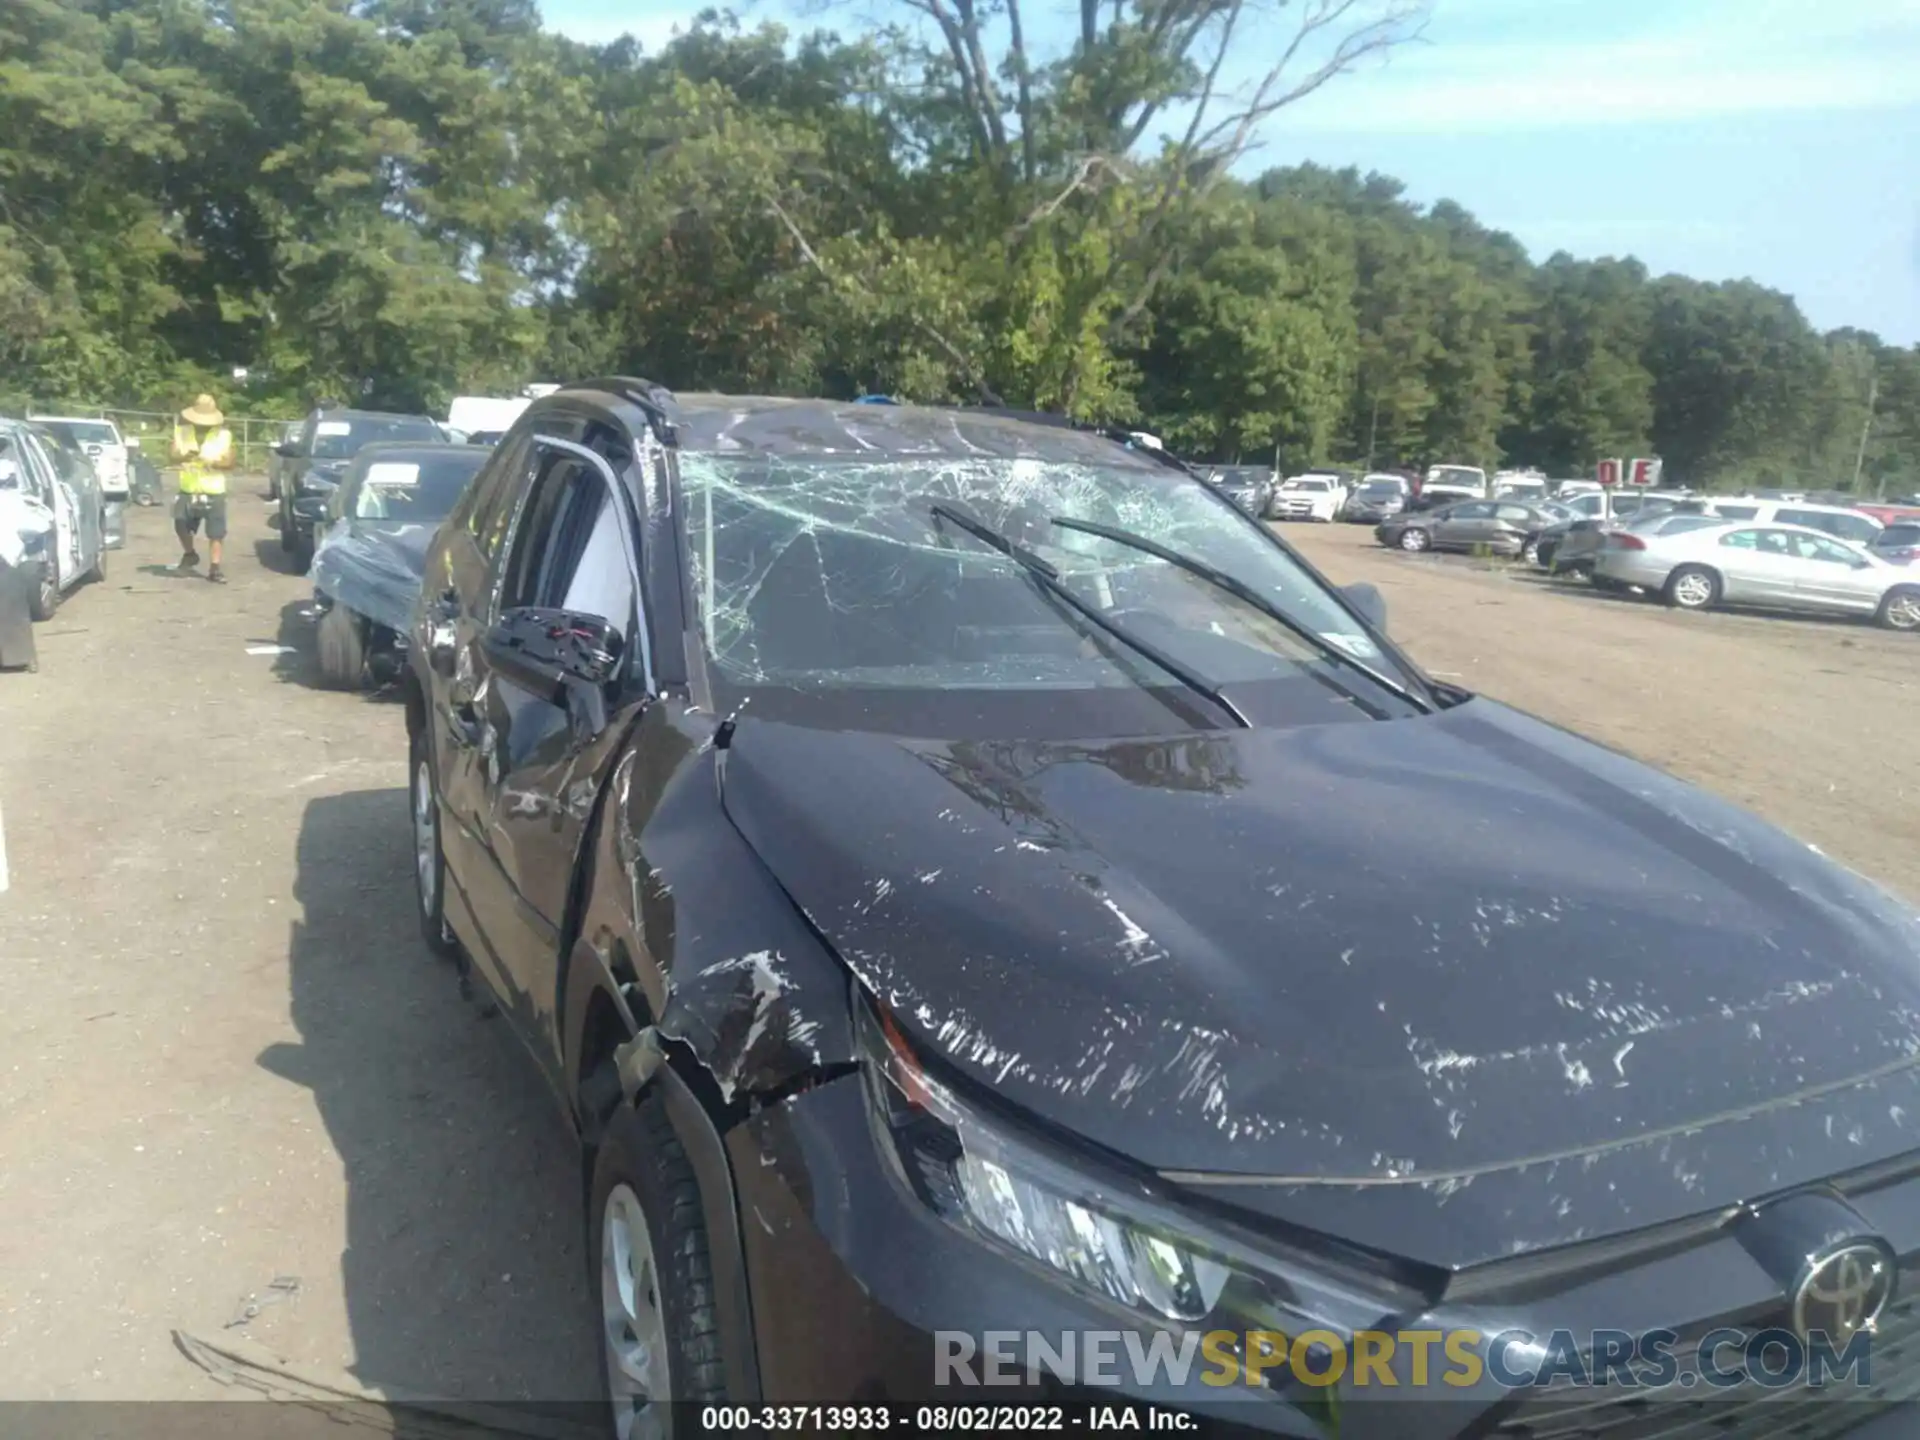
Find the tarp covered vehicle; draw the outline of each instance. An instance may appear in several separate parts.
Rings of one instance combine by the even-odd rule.
[[[323,677],[331,687],[352,689],[389,680],[398,670],[397,655],[419,592],[428,543],[473,476],[492,455],[488,449],[446,444],[394,444],[371,445],[360,451],[329,503],[328,524],[320,539],[311,570],[318,610],[318,650]]]

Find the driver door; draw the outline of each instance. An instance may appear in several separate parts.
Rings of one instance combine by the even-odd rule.
[[[1473,545],[1493,540],[1496,508],[1492,502],[1463,502],[1447,509],[1434,528],[1435,547],[1447,549],[1470,549]]]
[[[636,504],[605,455],[569,440],[536,434],[534,477],[507,545],[488,619],[490,627],[511,611],[536,607],[603,619],[620,636],[621,663],[603,708],[538,690],[492,660],[486,638],[474,646],[473,712],[479,732],[475,794],[486,874],[471,889],[475,916],[505,974],[506,1000],[536,1056],[548,1064],[560,1051],[556,1013],[561,941],[584,835],[624,734],[648,702],[652,684],[639,574],[640,528]]]
[[[83,567],[81,563],[79,518],[75,510],[75,498],[65,484],[60,481],[55,463],[37,436],[24,433],[20,438],[26,463],[28,491],[51,511],[55,523],[51,556],[57,559],[58,571],[57,584],[64,588]]]

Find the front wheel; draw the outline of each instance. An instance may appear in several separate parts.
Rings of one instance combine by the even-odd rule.
[[[1417,527],[1408,527],[1402,531],[1399,540],[1399,548],[1409,552],[1423,552],[1431,547],[1431,536],[1427,530]]]
[[[1886,628],[1899,631],[1920,631],[1920,587],[1896,587],[1885,596],[1875,616],[1876,623]]]
[[[636,1106],[622,1102],[609,1121],[594,1158],[587,1215],[592,1282],[598,1291],[603,1375],[612,1409],[613,1431],[620,1440],[670,1440],[676,1430],[671,1403],[712,1403],[724,1399],[724,1369],[709,1244],[697,1180],[658,1096],[649,1095]]]
[[[450,958],[457,956],[457,944],[444,916],[445,864],[440,835],[440,816],[428,741],[423,733],[415,732],[410,741],[410,801],[415,858],[417,908],[423,939],[436,954]]]
[[[317,646],[322,677],[330,689],[355,690],[363,688],[367,655],[365,625],[357,615],[336,602],[320,619],[317,629]]]
[[[56,557],[50,557],[41,563],[39,571],[39,581],[29,602],[29,612],[32,620],[42,622],[50,620],[57,611],[61,602],[62,592]]]
[[[1663,591],[1667,603],[1677,608],[1696,611],[1710,608],[1719,597],[1719,580],[1713,572],[1701,566],[1681,566],[1669,576]]]

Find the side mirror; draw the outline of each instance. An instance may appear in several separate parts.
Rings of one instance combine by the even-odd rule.
[[[621,638],[603,618],[575,612],[529,607],[507,611],[485,635],[481,648],[492,668],[551,704],[566,709],[575,725],[591,735],[606,726],[605,691],[619,670],[622,648]]]
[[[273,453],[284,459],[299,459],[301,454],[298,444],[294,442],[284,442],[272,447]]]
[[[1358,582],[1342,587],[1342,592],[1350,605],[1377,631],[1384,634],[1387,626],[1387,607],[1383,596],[1372,583]]]

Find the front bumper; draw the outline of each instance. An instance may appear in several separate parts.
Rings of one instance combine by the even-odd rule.
[[[731,1129],[724,1140],[737,1193],[741,1252],[751,1295],[760,1395],[729,1395],[730,1402],[985,1405],[1037,1400],[1145,1403],[1204,1416],[1254,1434],[1326,1438],[1309,1406],[1326,1392],[1221,1380],[1204,1349],[1179,1381],[1162,1364],[1141,1380],[1137,1356],[1153,1353],[1145,1325],[958,1231],[926,1209],[894,1173],[869,1120],[862,1079],[847,1075],[760,1109]],[[1889,1440],[1914,1434],[1911,1409],[1882,1419],[1858,1376],[1823,1392],[1748,1384],[1732,1389],[1593,1387],[1573,1393],[1504,1388],[1489,1373],[1465,1384],[1435,1332],[1574,1334],[1679,1331],[1676,1355],[1725,1322],[1748,1331],[1768,1327],[1784,1300],[1730,1231],[1684,1249],[1626,1258],[1609,1273],[1571,1277],[1549,1297],[1437,1307],[1423,1316],[1382,1317],[1382,1330],[1437,1336],[1428,1350],[1403,1345],[1385,1359],[1391,1379],[1340,1389],[1338,1433],[1345,1440],[1562,1440],[1599,1435],[1611,1440],[1752,1440],[1791,1433],[1821,1440]],[[1903,1258],[1899,1298],[1872,1350],[1872,1395],[1907,1400],[1920,1392],[1920,1305],[1908,1298],[1920,1284],[1920,1177],[1873,1192],[1862,1213]],[[1075,1380],[1024,1373],[1038,1336],[1053,1357],[1075,1336]],[[1118,1359],[1086,1373],[1089,1343]]]

